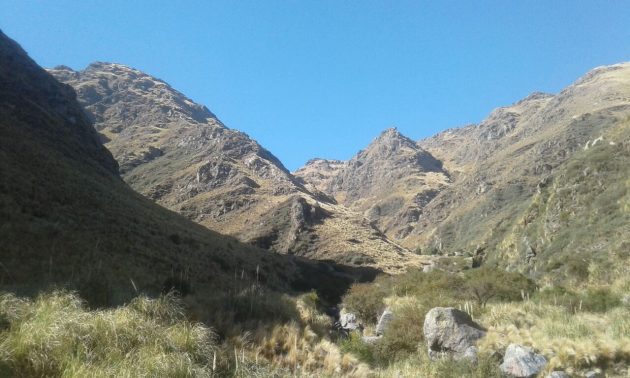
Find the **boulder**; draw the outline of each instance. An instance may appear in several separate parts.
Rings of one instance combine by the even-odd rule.
[[[425,318],[423,329],[424,336],[426,340],[430,359],[435,359],[442,356],[451,357],[455,359],[464,359],[476,360],[477,350],[474,344],[477,340],[485,335],[485,331],[481,326],[474,322],[468,314],[453,308],[436,307],[430,310],[427,314]]]
[[[350,331],[361,330],[362,327],[357,318],[355,314],[350,312],[341,312],[339,319],[340,327],[345,330]]]
[[[394,314],[393,313],[390,309],[386,309],[381,315],[377,324],[375,334],[376,332],[376,336],[383,336],[389,326],[391,322],[394,318]]]
[[[524,378],[537,376],[543,369],[547,362],[546,358],[543,355],[535,353],[532,348],[527,347],[517,344],[510,344],[505,351],[503,362],[500,366],[501,371],[509,377],[520,377]]]

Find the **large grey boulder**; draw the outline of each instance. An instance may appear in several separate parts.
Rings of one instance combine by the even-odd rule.
[[[424,337],[427,343],[429,357],[433,360],[442,356],[451,357],[455,359],[464,359],[476,360],[477,349],[474,345],[477,340],[485,335],[485,331],[481,326],[474,322],[468,314],[453,308],[436,307],[430,310],[425,317],[423,328]]]
[[[391,322],[394,318],[394,314],[393,313],[390,309],[386,309],[381,315],[377,324],[375,334],[376,332],[376,336],[383,336],[389,326]]]
[[[543,355],[535,353],[532,348],[527,347],[517,344],[510,344],[505,351],[503,362],[500,366],[501,371],[505,374],[511,377],[527,378],[537,376],[543,369],[547,362],[546,358]]]

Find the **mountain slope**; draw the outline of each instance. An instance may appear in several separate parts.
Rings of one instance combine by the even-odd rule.
[[[333,168],[322,172],[322,168],[329,168],[331,163],[324,163],[320,160],[312,160],[294,174],[332,196],[340,203],[351,209],[362,212],[372,222],[387,235],[395,240],[403,240],[421,217],[422,207],[429,201],[444,187],[450,184],[449,174],[442,167],[442,163],[420,147],[413,141],[402,135],[395,129],[387,129],[365,149],[361,151],[349,161],[344,163],[334,163]]]
[[[630,63],[596,68],[556,95],[535,93],[512,105],[496,109],[480,124],[447,130],[415,144],[399,142],[407,151],[425,151],[442,163],[443,179],[427,191],[426,201],[417,204],[417,217],[400,219],[392,229],[390,213],[367,211],[366,215],[391,237],[409,248],[415,248],[429,254],[460,254],[475,256],[476,263],[487,262],[558,280],[575,278],[575,270],[595,272],[615,264],[626,263],[625,251],[630,243],[630,216],[627,209],[630,168],[627,152],[630,112]],[[381,203],[401,186],[422,191],[427,185],[420,180],[406,184],[413,173],[403,171],[399,174],[392,162],[400,161],[404,153],[376,154],[373,165],[366,165],[367,152],[362,151],[354,159],[355,170],[348,169],[350,162],[336,164],[344,168],[319,175],[317,163],[297,171],[305,181],[312,180],[314,186],[322,185],[318,178],[324,175],[326,184],[323,189],[346,205],[368,209]],[[440,174],[437,170],[419,171],[425,176]],[[383,134],[396,135],[390,130]]]
[[[406,265],[420,265],[420,259],[389,240],[359,215],[333,203],[316,189],[308,190],[270,153],[245,134],[226,127],[206,108],[193,102],[160,80],[124,65],[108,63],[95,63],[80,72],[62,66],[48,71],[57,78],[74,87],[79,100],[95,123],[95,127],[120,165],[123,179],[136,190],[159,203],[211,229],[234,236],[243,241],[271,250],[319,259],[377,268],[390,272],[400,271]]]
[[[581,151],[587,142],[601,137],[607,139],[609,130],[619,127],[630,113],[630,64],[622,64],[595,69],[555,96],[532,96],[512,106],[495,111],[488,120],[477,126],[451,130],[419,143],[446,161],[446,168],[463,172],[449,189],[442,192],[427,207],[428,220],[426,227],[417,229],[415,233],[421,243],[430,243],[450,250],[469,249],[480,243],[494,244],[501,236],[500,230],[513,220],[513,214],[519,211],[538,190],[538,186],[570,160],[575,153]],[[509,131],[490,141],[486,137],[491,127],[503,127]],[[463,151],[472,151],[475,157],[467,160],[460,157]],[[444,139],[459,140],[448,148],[433,146],[444,146]],[[518,108],[527,110],[519,113]]]
[[[288,290],[295,288],[307,290],[328,282],[338,290],[354,280],[349,271],[335,271],[335,267],[270,253],[209,230],[155,204],[129,188],[118,176],[116,162],[103,146],[70,87],[60,83],[33,62],[17,44],[0,32],[0,235],[0,286],[13,291],[31,293],[49,285],[61,285],[80,290],[85,298],[97,304],[118,303],[140,292],[155,293],[172,287],[185,288],[202,295],[212,290],[227,293],[233,285],[235,272],[275,289]]]

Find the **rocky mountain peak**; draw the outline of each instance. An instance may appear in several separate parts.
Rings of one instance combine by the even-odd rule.
[[[383,131],[378,137],[374,139],[372,143],[368,146],[367,150],[374,149],[378,149],[385,152],[393,153],[402,148],[406,148],[410,149],[415,150],[419,148],[415,142],[411,139],[403,135],[399,132],[397,128],[388,128]]]

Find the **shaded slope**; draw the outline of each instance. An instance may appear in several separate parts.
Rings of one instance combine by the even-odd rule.
[[[175,285],[201,293],[211,290],[223,290],[232,286],[237,271],[241,277],[256,277],[257,281],[276,289],[324,287],[329,283],[336,291],[353,281],[353,271],[340,267],[338,272],[332,267],[270,253],[213,232],[151,202],[129,188],[116,173],[117,167],[113,158],[101,144],[69,86],[61,84],[35,64],[19,46],[4,35],[0,34],[0,235],[0,283],[3,288],[28,292],[53,284],[63,284],[80,290],[88,299],[101,304],[118,302],[138,292],[155,293]]]

